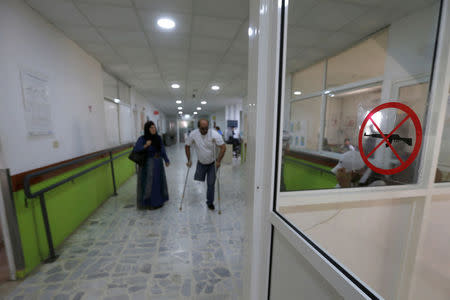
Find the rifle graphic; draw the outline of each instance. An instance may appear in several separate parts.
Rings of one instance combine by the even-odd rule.
[[[393,140],[394,142],[398,142],[402,141],[407,144],[407,145],[412,146],[412,138],[403,138],[401,137],[397,134],[392,134],[388,139],[390,144],[392,144]],[[381,134],[368,134],[364,133],[364,136],[372,137],[377,138],[383,138]],[[390,146],[387,143],[386,142],[386,148]],[[386,137],[389,134],[385,134]]]

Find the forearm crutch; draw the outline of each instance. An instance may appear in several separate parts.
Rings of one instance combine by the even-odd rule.
[[[216,146],[215,139],[213,139],[213,144],[214,162],[215,176],[215,180],[214,184],[217,180],[218,188],[218,208],[219,206],[218,214],[221,214],[220,195],[220,184],[218,175],[219,171],[217,169],[216,160],[217,162],[216,151]]]

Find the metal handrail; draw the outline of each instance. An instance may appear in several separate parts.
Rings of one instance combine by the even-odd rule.
[[[39,196],[41,208],[49,249],[49,258],[44,261],[47,263],[55,261],[58,257],[55,252],[48,217],[44,194],[62,185],[86,174],[96,169],[109,163],[111,166],[112,178],[115,197],[117,193],[113,161],[130,153],[132,150],[120,154],[115,156],[111,154],[118,149],[123,149],[128,146],[133,147],[132,143],[131,143],[103,150],[99,152],[71,161],[52,167],[39,171],[34,172],[26,175],[24,179],[24,191],[27,198],[35,198]],[[79,172],[67,178],[61,180],[51,185],[41,189],[35,192],[31,192],[31,182],[33,178],[62,169],[63,168],[75,165],[85,161],[97,158],[108,153],[110,158],[89,168]]]

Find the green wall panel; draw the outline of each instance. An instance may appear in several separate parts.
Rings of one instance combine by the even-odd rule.
[[[78,226],[106,200],[113,194],[113,187],[110,163],[92,171],[45,194],[47,208],[54,246],[58,247],[66,238],[76,230]],[[28,207],[25,206],[25,192],[21,190],[14,193],[15,204],[25,261],[25,270],[20,270],[16,273],[19,278],[24,277],[48,257],[49,251],[38,198],[28,200]],[[114,161],[114,167],[117,186],[121,185],[135,173],[135,166],[126,155]],[[90,167],[104,160],[104,158],[61,175],[32,186],[32,192],[50,185]]]

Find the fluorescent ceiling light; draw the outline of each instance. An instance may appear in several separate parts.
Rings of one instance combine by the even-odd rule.
[[[202,106],[203,105],[206,105],[207,103],[207,101],[201,101]]]
[[[294,95],[300,95],[303,93],[300,91],[294,91]]]
[[[122,101],[120,99],[116,98],[113,100],[115,103],[119,103]]]
[[[180,88],[180,85],[176,83],[175,83],[170,86],[174,89],[176,89]]]
[[[202,108],[201,107],[197,107],[197,110],[201,110]]]
[[[184,109],[180,106],[176,108],[179,110],[180,110]]]
[[[172,19],[166,18],[159,18],[157,22],[158,26],[164,29],[173,29],[175,27],[175,23]]]
[[[213,90],[216,91],[220,90],[220,87],[218,85],[215,85],[211,86],[212,91]]]
[[[193,112],[194,116],[195,115],[199,114],[197,112]]]
[[[177,99],[176,104],[181,104],[183,102],[180,100],[178,100]]]

